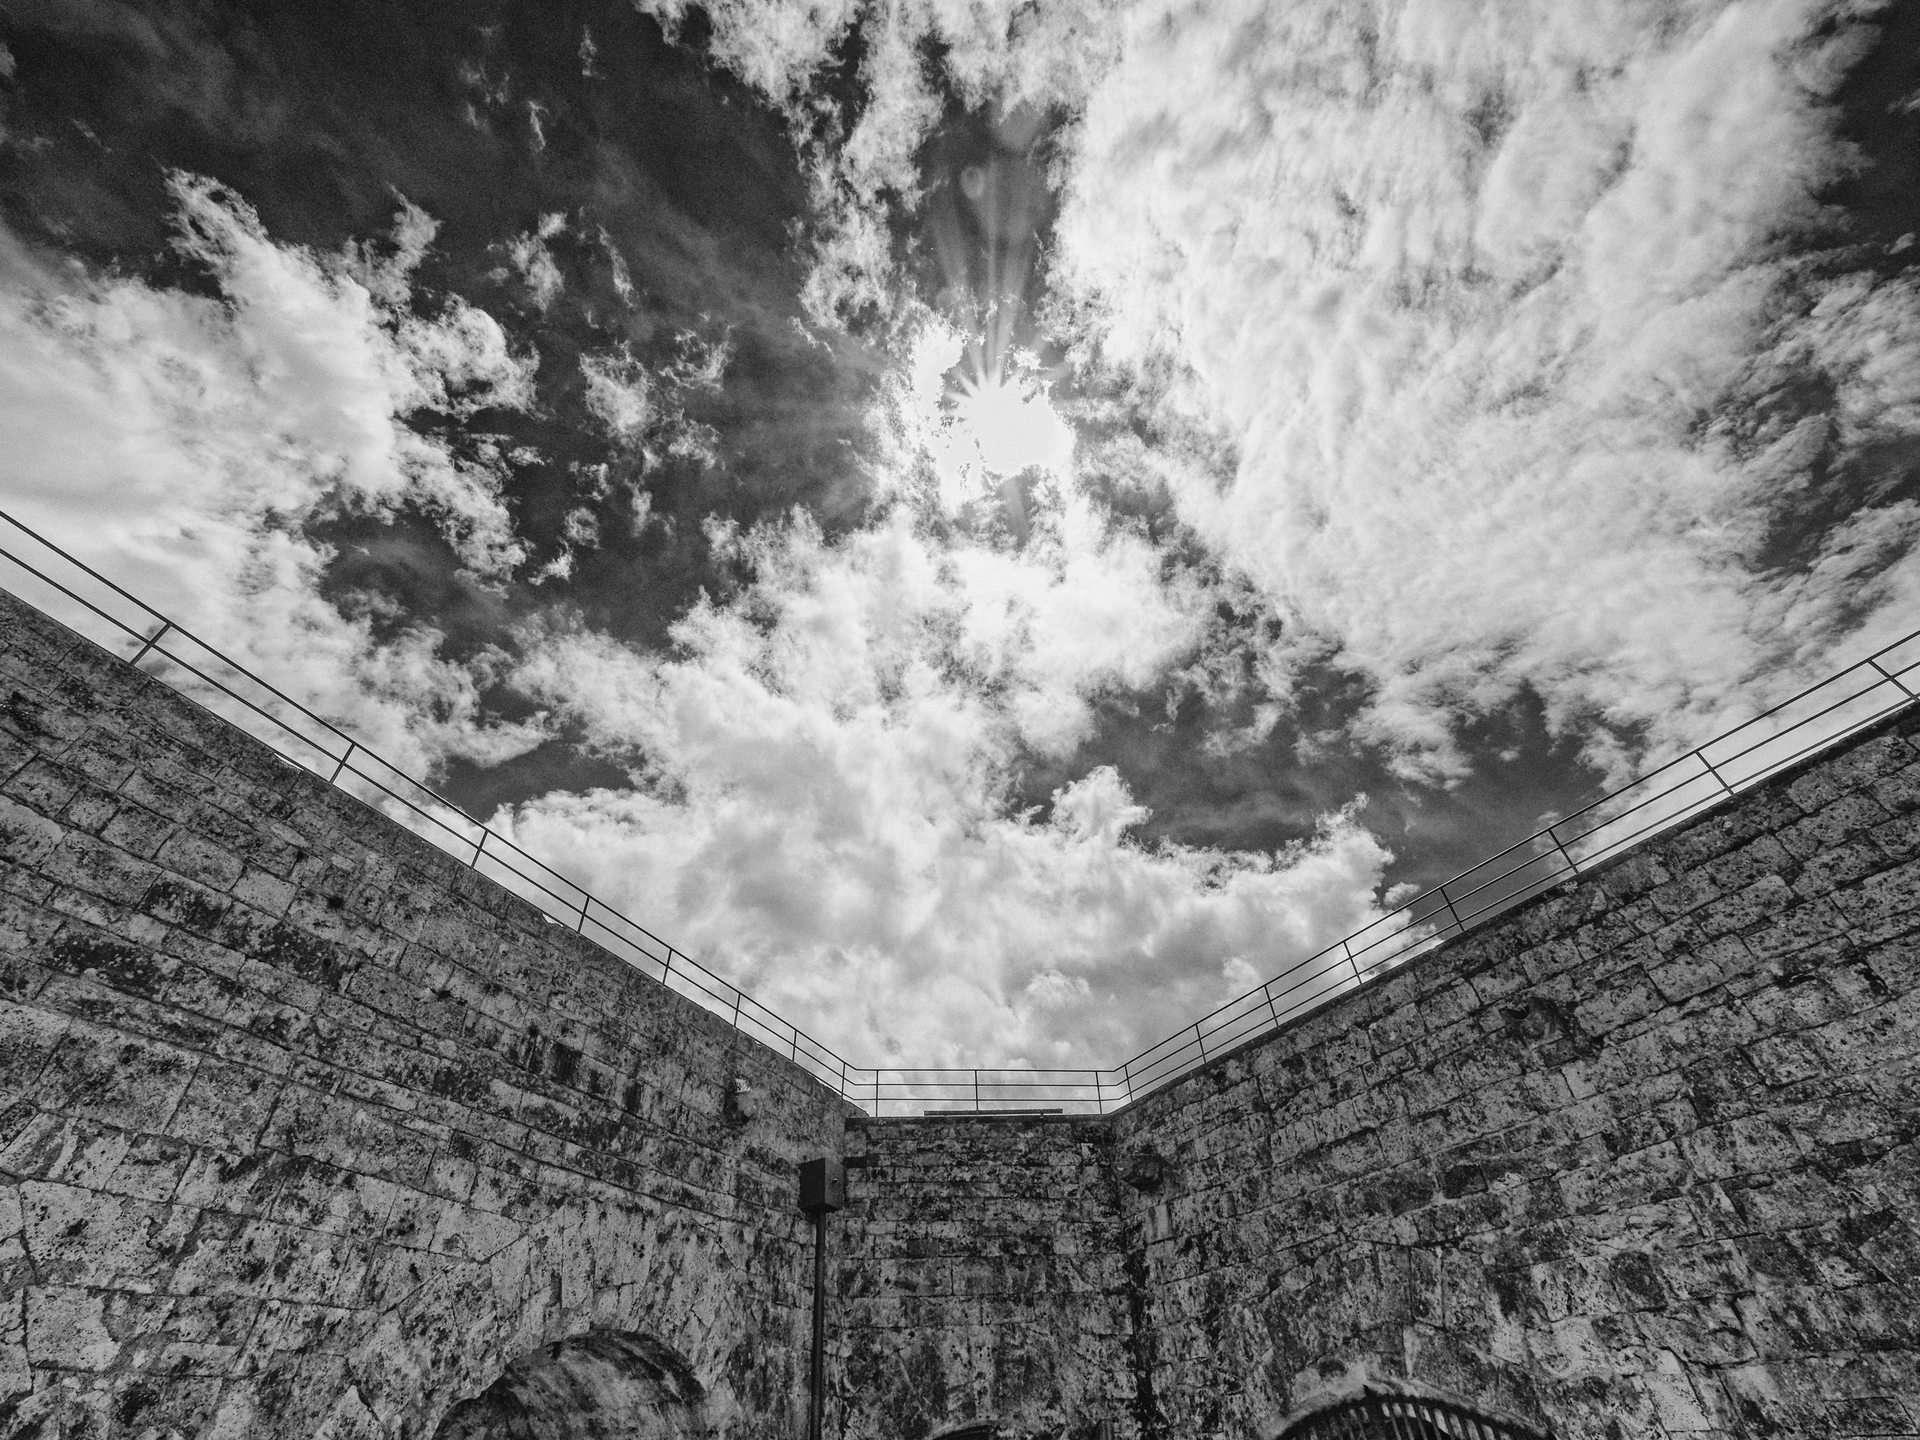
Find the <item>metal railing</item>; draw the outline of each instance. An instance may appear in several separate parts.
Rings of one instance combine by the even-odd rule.
[[[267,744],[284,757],[373,806],[566,925],[766,1044],[873,1114],[1032,1111],[1110,1113],[1265,1032],[1271,1031],[1769,776],[1913,701],[1920,686],[1919,630],[1427,890],[1113,1068],[874,1067],[857,1065],[590,892],[584,886],[385,760],[361,742],[3,511],[0,520],[38,548],[31,560],[0,544],[0,558],[15,567],[6,588]]]

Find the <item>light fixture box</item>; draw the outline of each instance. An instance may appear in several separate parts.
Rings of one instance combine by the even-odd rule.
[[[809,1215],[816,1216],[834,1212],[845,1208],[846,1196],[845,1170],[841,1161],[832,1157],[824,1157],[803,1162],[800,1166],[800,1208]]]

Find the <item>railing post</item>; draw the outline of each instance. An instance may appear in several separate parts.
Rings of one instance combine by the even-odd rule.
[[[1915,698],[1915,692],[1910,688],[1894,673],[1889,671],[1875,659],[1871,659],[1867,662],[1884,677],[1898,688],[1911,699]]]
[[[1196,1043],[1200,1051],[1202,1064],[1206,1063],[1208,1057],[1200,1025],[1197,1021],[1193,1027]]]
[[[1275,1028],[1279,1026],[1279,1021],[1271,990],[1271,981],[1263,982],[1262,991],[1268,1005],[1271,1019]]]
[[[148,637],[128,663],[136,666],[153,648],[158,642],[172,627],[172,622],[168,620],[163,620],[160,626]]]
[[[1578,873],[1578,866],[1557,835],[1554,827],[1550,825],[1545,829],[1547,834],[1573,873]]]
[[[1695,750],[1695,754],[1713,777],[1729,795],[1733,794],[1733,788],[1707,758],[1702,750]]]
[[[589,894],[583,891],[583,899],[581,903],[579,916],[576,925],[576,932],[584,935],[584,928],[588,913],[593,897]]]
[[[357,741],[350,739],[348,748],[340,758],[333,773],[329,778],[329,784],[337,784],[340,775],[346,767],[357,746]]]
[[[980,1073],[977,1067],[973,1071],[973,1096],[976,1113],[981,1109],[980,1084]]]
[[[1441,896],[1452,918],[1457,929],[1464,932],[1464,926],[1450,897],[1447,892],[1445,882],[1438,887],[1438,892]]]
[[[477,868],[490,833],[486,828],[482,827],[480,838],[476,846],[474,854],[469,864],[469,868]]]

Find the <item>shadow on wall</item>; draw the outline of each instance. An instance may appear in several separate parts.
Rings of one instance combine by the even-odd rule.
[[[498,1380],[480,1394],[453,1407],[436,1432],[435,1440],[586,1440],[590,1437],[618,1436],[625,1440],[677,1440],[707,1436],[703,1390],[688,1364],[670,1348],[647,1336],[598,1331],[541,1348],[511,1364]]]

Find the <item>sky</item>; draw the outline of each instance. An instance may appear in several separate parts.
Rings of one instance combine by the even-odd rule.
[[[1920,4],[1724,0],[1179,0],[716,0],[0,1],[0,503],[861,1064],[1111,1065],[1434,882],[1920,624]]]

